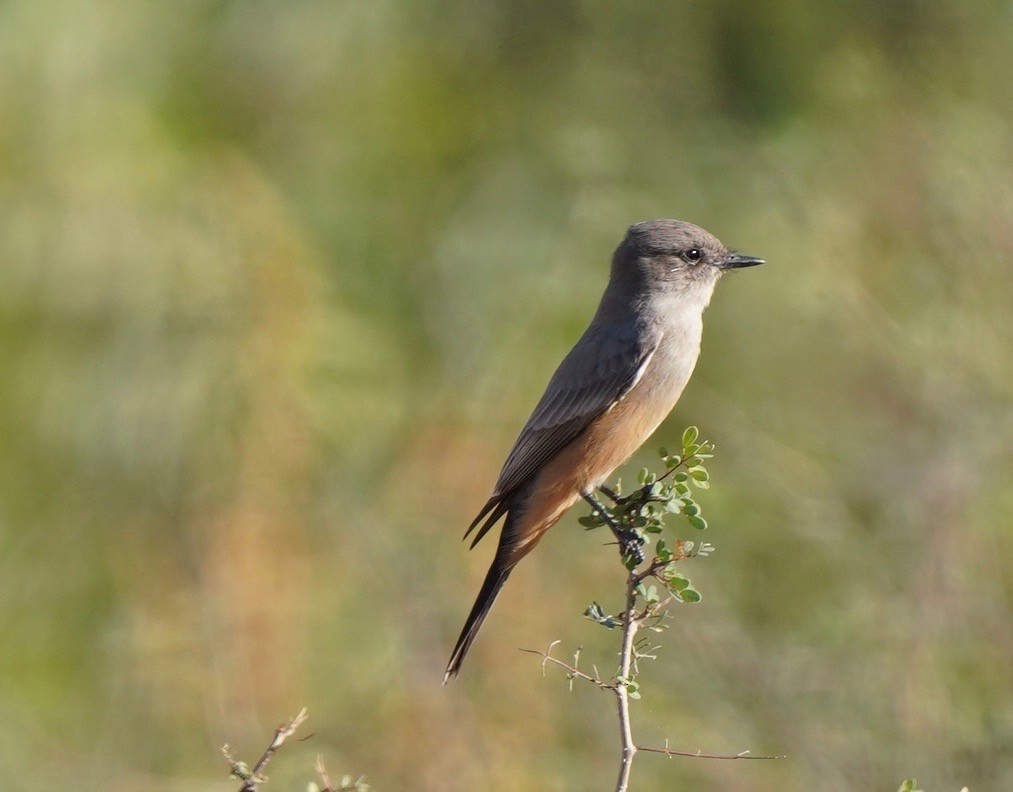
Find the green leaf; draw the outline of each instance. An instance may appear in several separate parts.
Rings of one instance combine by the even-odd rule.
[[[247,764],[242,761],[236,761],[231,768],[230,777],[234,777],[240,780],[248,781],[252,778],[252,774]]]
[[[689,471],[690,476],[697,482],[704,482],[708,481],[709,477],[708,473],[704,467],[696,467]]]
[[[676,573],[667,578],[667,581],[670,588],[678,592],[682,592],[690,587],[690,580],[681,574],[680,573]]]
[[[632,699],[640,699],[639,687],[638,683],[631,679],[625,677],[621,675],[616,675],[616,681],[627,689],[627,695]]]
[[[689,477],[688,473],[684,471],[679,471],[673,475],[673,480],[678,483],[682,483],[687,481]]]
[[[683,601],[687,603],[695,603],[700,602],[702,598],[700,593],[696,590],[692,588],[685,588],[680,592],[680,596]]]
[[[588,515],[578,518],[578,523],[589,530],[604,525],[604,521],[597,515]]]
[[[922,792],[922,790],[918,788],[917,781],[914,779],[908,778],[903,782],[897,792]]]
[[[668,457],[670,455],[665,447],[661,447],[659,450],[659,456],[663,459]]]
[[[696,426],[689,426],[684,431],[682,438],[682,445],[684,449],[695,443],[699,435],[699,432]]]
[[[690,502],[685,505],[684,509],[684,513],[689,516],[692,517],[700,514],[700,507],[694,502]]]
[[[621,621],[610,615],[596,602],[592,602],[584,612],[585,617],[609,629],[613,629],[617,627],[621,626]]]
[[[638,481],[641,485],[645,485],[650,474],[650,472],[647,467],[639,469],[641,470],[638,473]]]
[[[688,517],[688,520],[692,526],[700,530],[705,530],[708,526],[707,521],[702,517],[698,515],[693,515]]]

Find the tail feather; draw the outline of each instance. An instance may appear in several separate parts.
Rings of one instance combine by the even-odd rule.
[[[503,498],[495,495],[490,498],[482,509],[474,519],[465,532],[462,538],[466,539],[476,527],[494,508],[502,506]]]
[[[477,532],[468,549],[473,549],[489,531],[492,527],[509,509],[509,505],[504,502],[500,502],[493,510],[485,522]]]
[[[453,677],[457,675],[464,658],[476,636],[494,601],[509,575],[513,565],[505,563],[505,559],[500,558],[502,554],[498,553],[489,570],[448,663],[443,682],[445,684]]]
[[[527,514],[533,483],[529,483],[505,496],[494,496],[485,507],[469,528],[469,532],[485,519],[475,538],[475,542],[481,539],[502,516],[506,516],[494,558],[448,663],[444,679],[444,684],[458,674],[462,663],[489,612],[494,601],[515,565],[532,548],[539,538],[560,516],[556,515],[547,520],[531,519],[531,515]]]

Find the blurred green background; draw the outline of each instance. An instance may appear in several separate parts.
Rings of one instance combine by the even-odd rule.
[[[639,757],[635,789],[891,791],[912,774],[931,792],[1013,790],[1013,353],[1013,10],[1008,2],[866,2],[509,2],[106,0],[49,3],[7,0],[0,12],[0,788],[231,790],[217,745],[255,759],[277,723],[307,704],[313,739],[287,747],[272,766],[270,790],[304,789],[319,751],[333,773],[365,773],[378,790],[610,790],[618,751],[613,704],[596,690],[574,690],[516,648],[549,644],[610,668],[615,637],[579,617],[591,598],[618,610],[623,577],[614,552],[567,517],[514,573],[457,682],[441,687],[443,665],[488,564],[493,541],[468,554],[458,539],[487,496],[507,450],[558,361],[583,329],[606,279],[609,255],[630,222],[661,215],[695,221],[768,265],[724,279],[707,314],[701,365],[679,406],[626,475],[693,422],[718,446],[704,503],[716,555],[687,567],[705,601],[679,609],[633,711],[639,741],[695,750],[789,754],[783,762],[711,762]]]

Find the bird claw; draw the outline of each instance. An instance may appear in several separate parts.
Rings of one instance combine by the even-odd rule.
[[[635,561],[634,567],[640,564],[646,559],[641,548],[646,542],[645,538],[634,530],[628,527],[621,526],[611,514],[590,494],[581,495],[590,505],[595,514],[609,527],[619,544],[621,556],[624,560],[629,559]],[[613,495],[605,488],[607,494]]]
[[[619,541],[620,551],[623,558],[630,558],[636,561],[636,566],[644,562],[645,556],[641,547],[647,542],[644,537],[631,530],[626,530],[618,537]]]

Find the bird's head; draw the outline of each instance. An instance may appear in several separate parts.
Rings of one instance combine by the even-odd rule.
[[[706,230],[690,223],[676,220],[661,219],[641,222],[630,226],[625,238],[613,255],[612,278],[631,282],[636,281],[651,289],[669,287],[676,290],[703,290],[708,293],[721,275],[727,270],[753,266],[764,263],[762,259],[729,251],[720,241]]]

